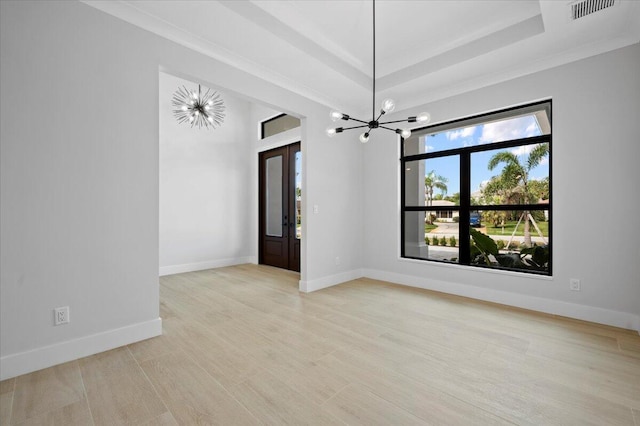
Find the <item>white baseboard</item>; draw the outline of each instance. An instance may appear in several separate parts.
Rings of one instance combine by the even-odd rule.
[[[164,266],[159,268],[159,276],[171,275],[180,273],[191,272],[210,269],[236,265],[250,263],[257,264],[257,257],[253,256],[246,256],[248,257],[243,257],[223,259],[219,259],[207,261],[187,264]]]
[[[5,356],[0,359],[0,381],[84,357],[157,336],[162,335],[162,318],[152,320],[75,339],[15,354]]]
[[[306,281],[299,280],[299,290],[306,293],[312,292],[346,282],[352,280],[363,277],[363,272],[360,268],[355,270],[347,271],[342,273],[329,276],[318,279]]]
[[[621,328],[635,330],[640,333],[640,316],[629,313],[616,311],[595,307],[521,294],[489,289],[450,282],[436,280],[371,269],[363,269],[363,276],[374,279],[451,294],[537,311]]]

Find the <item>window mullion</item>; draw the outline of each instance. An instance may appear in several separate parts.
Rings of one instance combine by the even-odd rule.
[[[462,152],[460,155],[460,197],[459,230],[459,263],[466,265],[470,264],[470,242],[469,238],[470,214],[471,183],[470,168],[470,152]]]

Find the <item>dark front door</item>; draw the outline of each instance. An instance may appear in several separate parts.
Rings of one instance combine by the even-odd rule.
[[[259,263],[297,271],[300,271],[300,184],[301,160],[300,143],[296,143],[287,146],[259,153],[260,219],[259,233],[260,231]]]

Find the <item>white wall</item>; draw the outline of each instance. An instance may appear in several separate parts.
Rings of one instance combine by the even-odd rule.
[[[178,87],[197,88],[196,83],[161,72],[159,78],[159,166],[160,180],[159,249],[160,275],[163,275],[257,261],[257,254],[251,233],[255,207],[253,201],[252,160],[251,143],[253,134],[250,118],[251,104],[226,92],[218,90],[225,104],[225,119],[221,126],[215,129],[197,128],[185,123],[179,124],[173,116],[171,98]]]
[[[389,140],[372,139],[364,148],[364,209],[375,214],[364,215],[364,274],[373,277],[518,306],[640,330],[640,229],[634,219],[640,209],[638,186],[640,180],[640,119],[640,44],[416,108],[414,112],[429,110],[435,123],[550,97],[553,101],[552,189],[553,211],[553,279],[539,278],[522,274],[491,272],[399,258],[400,225],[399,204],[399,145]],[[582,279],[582,292],[569,291],[569,278]]]
[[[359,273],[361,265],[361,214],[359,182],[362,171],[358,141],[327,140],[325,133],[328,108],[140,29],[80,2],[2,2],[0,6],[1,164],[0,263],[0,378],[10,377],[153,336],[160,332],[158,285],[159,253],[159,167],[158,70],[178,76],[192,76],[195,80],[304,117],[301,133],[305,172],[303,176],[303,214],[315,203],[321,209],[303,224],[301,287],[306,290],[332,284]],[[72,323],[54,328],[52,308],[69,305]],[[24,111],[37,103],[33,114]],[[342,258],[340,266],[334,263],[336,255]]]

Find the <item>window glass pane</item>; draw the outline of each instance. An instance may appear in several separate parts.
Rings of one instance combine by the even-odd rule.
[[[262,133],[261,138],[263,139],[286,131],[295,128],[300,127],[300,119],[289,115],[284,114],[265,121],[262,124]]]
[[[459,234],[458,223],[453,221],[449,222],[436,222],[429,224],[427,218],[427,212],[422,211],[418,212],[413,211],[411,212],[405,212],[404,257],[446,261],[457,263],[459,258]],[[457,216],[457,210],[454,214]]]
[[[405,162],[405,205],[410,206],[460,206],[460,178],[459,167],[460,163],[459,156],[449,156],[415,161]]]
[[[266,166],[266,234],[269,236],[282,237],[283,209],[283,193],[282,189],[283,157],[280,155],[266,159]]]
[[[534,204],[549,200],[549,144],[524,145],[512,148],[479,152],[471,154],[471,188],[472,204],[488,205],[505,204]]]
[[[477,211],[482,221],[477,225],[471,227],[471,264],[493,267],[525,270],[533,272],[548,272],[550,259],[548,247],[549,239],[549,210],[517,211]]]
[[[301,152],[297,151],[295,154],[295,188],[296,210],[296,238],[299,239],[301,238],[301,180]]]
[[[544,105],[539,105],[534,108],[526,108],[516,116],[503,117],[506,114],[496,114],[494,118],[471,119],[455,124],[435,126],[422,130],[413,131],[411,137],[404,141],[404,155],[406,156],[481,145],[544,135],[548,135],[551,131],[548,108]]]

